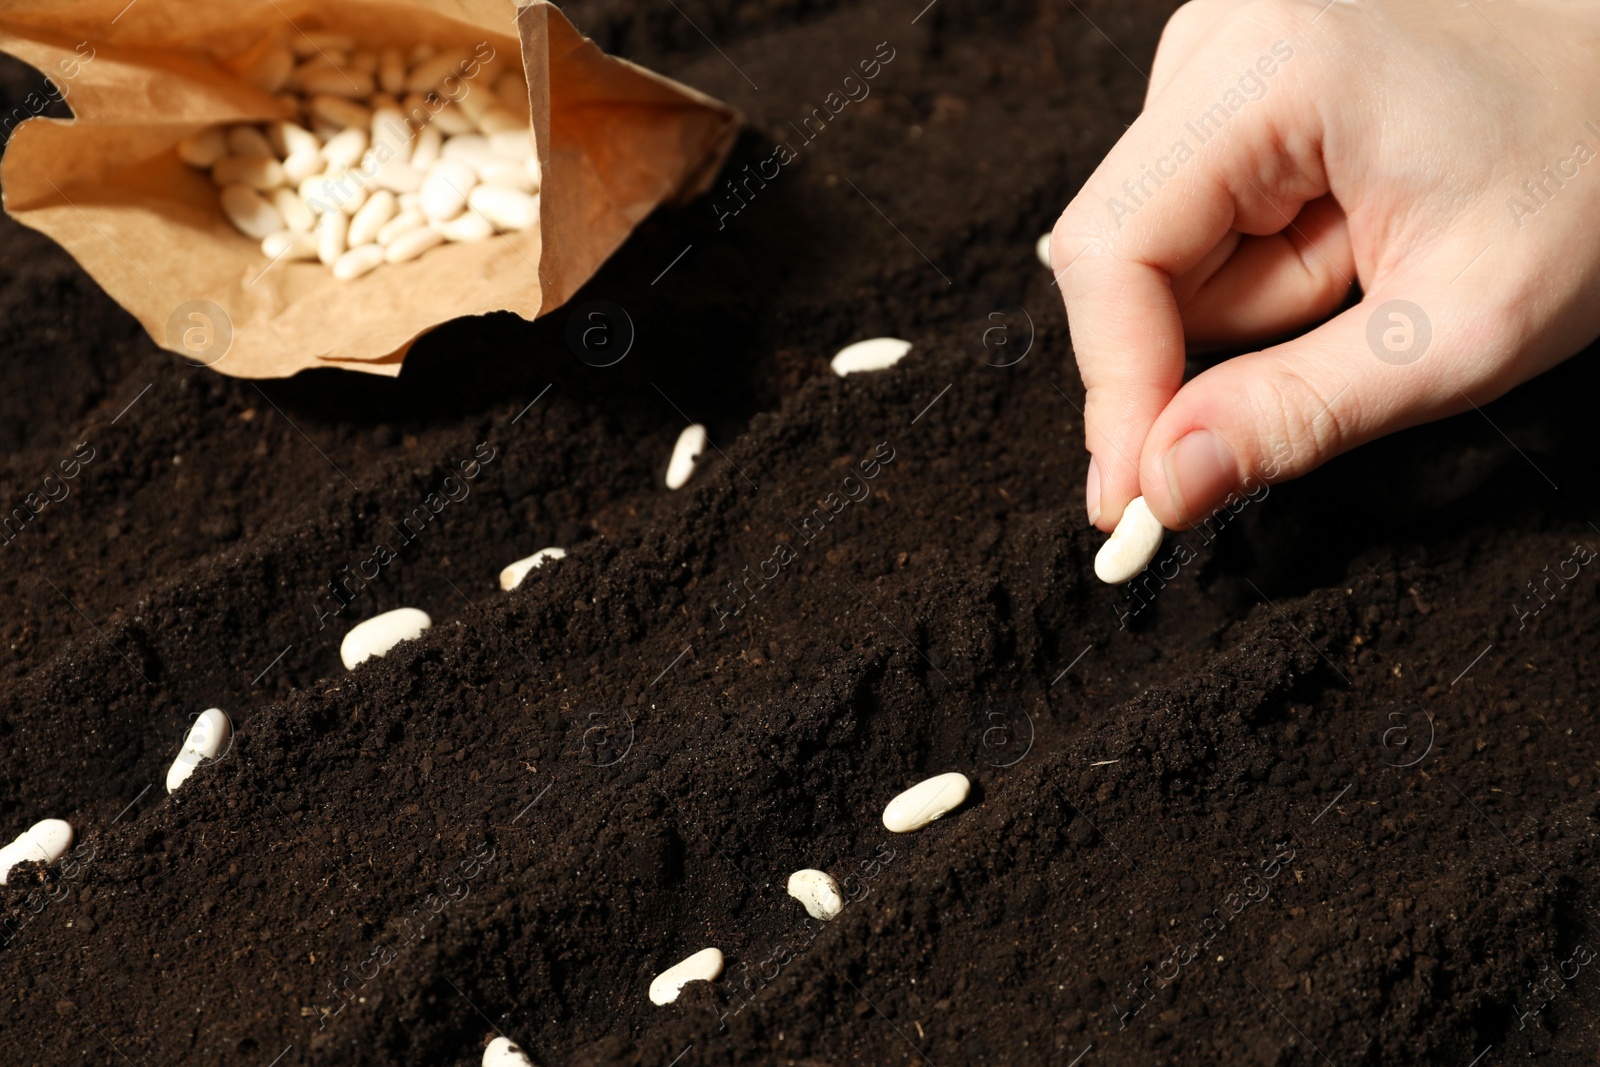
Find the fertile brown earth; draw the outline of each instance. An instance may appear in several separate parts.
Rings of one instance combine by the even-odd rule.
[[[603,0],[569,10],[601,44],[736,103],[750,119],[725,178],[738,182],[786,141],[799,157],[777,175],[650,218],[576,301],[626,310],[634,342],[614,366],[567,342],[574,312],[456,322],[422,341],[396,382],[323,371],[263,384],[226,378],[160,350],[51,242],[6,222],[0,250],[0,508],[41,505],[0,542],[0,838],[49,816],[71,821],[79,844],[64,864],[19,867],[0,897],[0,1064],[473,1065],[502,1032],[539,1064],[1231,1064],[1592,1064],[1600,1004],[1598,885],[1600,465],[1592,411],[1600,374],[1588,353],[1493,405],[1368,447],[1169,541],[1138,592],[1097,583],[1083,510],[1082,396],[1058,296],[1032,245],[1137,111],[1167,5],[1090,0],[763,2]],[[914,835],[883,830],[883,804],[916,780],[955,769],[974,780],[968,804]],[[347,673],[337,648],[352,623],[402,605],[434,616],[424,638]],[[163,780],[191,718],[215,705],[237,725],[232,748],[169,797]],[[724,976],[658,1008],[645,993],[661,969],[709,945],[727,954]],[[916,344],[895,369],[838,380],[826,364],[841,344],[880,334]],[[783,887],[804,866],[833,872],[850,900],[834,922],[811,921]],[[715,445],[685,490],[661,488],[672,441],[689,420],[707,422]],[[874,56],[871,88],[806,140],[795,127]],[[504,594],[499,568],[548,544],[571,552]],[[39,77],[5,67],[5,109],[23,108]]]

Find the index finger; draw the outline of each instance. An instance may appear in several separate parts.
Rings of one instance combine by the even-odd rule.
[[[1052,234],[1051,257],[1067,308],[1072,341],[1086,389],[1085,437],[1093,461],[1088,496],[1092,523],[1109,531],[1139,490],[1139,457],[1150,428],[1182,384],[1185,351],[1184,330],[1171,279],[1192,269],[1232,231],[1264,235],[1282,230],[1306,202],[1328,191],[1320,153],[1320,124],[1314,107],[1302,105],[1294,45],[1251,24],[1220,32],[1210,54],[1187,63],[1120,140],[1064,212]]]

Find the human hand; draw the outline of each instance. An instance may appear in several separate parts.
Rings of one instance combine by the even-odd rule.
[[[1066,209],[1053,232],[1051,250],[1086,391],[1086,442],[1092,457],[1086,494],[1090,522],[1109,532],[1138,494],[1169,529],[1199,522],[1246,480],[1285,481],[1378,436],[1483,404],[1577,352],[1600,332],[1600,5],[1591,2],[1496,5],[1483,0],[1414,0],[1384,5],[1321,0],[1194,0],[1173,15],[1157,50],[1144,111]],[[1245,345],[1283,336],[1335,312],[1358,280],[1363,300],[1299,337],[1227,360],[1182,383],[1186,345]]]

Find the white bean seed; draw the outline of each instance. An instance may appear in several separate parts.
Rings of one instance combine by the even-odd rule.
[[[405,91],[407,72],[404,56],[398,47],[389,46],[382,49],[379,60],[378,71],[378,81],[384,91],[393,94],[399,94]]]
[[[445,234],[425,224],[392,237],[385,247],[386,262],[393,263],[405,262],[416,258],[424,252],[446,242]]]
[[[338,191],[327,175],[318,174],[307,178],[298,186],[297,193],[312,213],[319,216],[339,212],[339,201],[334,194]]]
[[[498,1036],[492,1040],[486,1048],[482,1060],[482,1067],[533,1067],[532,1063],[519,1046],[503,1036]]]
[[[526,106],[517,112],[509,108],[497,97],[491,93],[478,90],[470,90],[456,98],[456,105],[478,128],[486,133],[507,133],[527,130],[529,126]]]
[[[537,184],[523,163],[504,159],[494,159],[477,165],[478,176],[484,185],[516,190],[523,193],[531,194],[537,191]]]
[[[352,100],[339,95],[329,94],[313,95],[307,106],[310,114],[340,128],[356,127],[369,128],[371,123],[371,111],[366,107]]]
[[[470,63],[470,58],[466,53],[456,52],[447,52],[432,56],[416,64],[407,75],[406,88],[413,91],[426,92],[433,89],[446,77],[453,74],[459,76],[459,72]]]
[[[272,202],[291,231],[309,233],[314,229],[316,221],[315,215],[295,191],[287,188],[280,188],[272,192]]]
[[[529,93],[526,81],[520,70],[504,73],[494,84],[494,92],[509,109],[520,112],[529,110]]]
[[[473,242],[493,236],[494,230],[493,224],[483,216],[472,212],[467,212],[453,219],[442,221],[435,221],[430,224],[450,242]]]
[[[490,92],[482,91],[482,82],[465,87],[465,91],[454,94],[451,98],[466,116],[476,124],[480,123],[482,117],[490,108],[500,106],[499,100]]]
[[[249,84],[269,94],[274,94],[282,90],[289,80],[295,65],[293,53],[287,48],[278,46],[268,48],[240,73],[240,77]]]
[[[340,654],[345,667],[352,670],[369,657],[383,657],[400,642],[419,638],[423,632],[431,627],[431,618],[423,611],[413,608],[399,608],[381,614],[356,625],[346,635],[341,643]]]
[[[830,921],[842,911],[844,903],[836,881],[824,871],[812,869],[804,869],[791,874],[787,884],[787,891],[790,896],[801,902],[810,916],[821,921]]]
[[[538,222],[540,201],[538,197],[515,189],[480,184],[469,193],[468,206],[485,217],[500,230],[517,231],[524,230]]]
[[[1129,503],[1109,539],[1102,545],[1095,558],[1095,572],[1098,578],[1107,584],[1119,584],[1135,577],[1146,568],[1161,546],[1166,531],[1150,510],[1143,496],[1139,496]]]
[[[919,829],[936,820],[965,801],[969,793],[970,783],[966,776],[958,772],[949,772],[926,780],[899,794],[885,808],[882,819],[884,826],[892,832],[905,833]]]
[[[357,170],[349,169],[334,171],[331,168],[324,188],[346,215],[352,216],[363,206],[372,190],[366,177]]]
[[[236,125],[227,130],[226,139],[229,152],[236,156],[255,156],[274,157],[278,154],[265,134],[254,127],[247,125]]]
[[[433,110],[427,104],[429,94],[417,92],[407,92],[401,100],[400,109],[412,125],[419,128],[428,124],[431,120]]]
[[[332,211],[322,214],[319,220],[316,233],[317,243],[317,257],[323,264],[331,267],[347,251],[348,218],[342,211]]]
[[[470,134],[478,132],[476,125],[469,119],[453,104],[447,104],[434,113],[433,122],[437,124],[442,132],[447,135],[457,135]]]
[[[296,65],[288,80],[288,86],[293,90],[302,90],[307,77],[315,73],[325,71],[334,71],[338,69],[330,56],[321,54],[312,54]]]
[[[261,246],[263,254],[273,261],[282,259],[291,261],[314,260],[318,258],[318,240],[312,233],[294,230],[283,230],[264,238]]]
[[[213,127],[190,134],[179,141],[176,147],[177,154],[181,161],[192,167],[208,169],[228,153],[226,133],[221,127]]]
[[[350,280],[360,277],[385,262],[385,249],[374,242],[351,248],[334,263],[332,271],[335,278],[339,280]]]
[[[487,138],[480,134],[464,134],[448,138],[442,147],[441,158],[466,162],[475,167],[482,163],[494,160],[496,156],[491,149]]]
[[[502,590],[511,591],[519,586],[531,570],[541,567],[547,560],[558,560],[566,557],[566,551],[559,547],[550,547],[541,550],[530,556],[510,564],[500,572],[499,583]]]
[[[525,134],[530,125],[528,116],[524,113],[515,112],[497,101],[475,118],[476,126],[488,135],[510,135]]]
[[[349,168],[355,165],[366,151],[368,143],[368,136],[365,128],[351,127],[342,131],[323,146],[322,153],[330,171]]]
[[[268,135],[278,153],[285,159],[301,153],[320,153],[321,143],[311,132],[298,124],[286,121],[281,121],[272,124],[269,128]]]
[[[477,182],[476,174],[471,166],[461,161],[445,159],[430,168],[420,188],[422,211],[431,219],[441,221],[450,219],[460,214],[467,204],[468,196]]]
[[[379,230],[376,237],[377,243],[387,246],[397,238],[419,228],[426,228],[427,220],[418,209],[401,208],[398,214],[383,225]]]
[[[841,377],[857,372],[882,370],[894,365],[911,350],[912,342],[888,337],[880,337],[853,343],[840,350],[833,358],[830,365],[835,374]]]
[[[664,1005],[674,1002],[678,997],[684,985],[692,981],[713,981],[720,975],[723,965],[723,954],[719,949],[712,947],[700,951],[664,971],[653,980],[649,988],[649,998],[655,1005]]]
[[[320,141],[318,147],[308,150],[302,149],[291,154],[284,160],[282,165],[286,181],[298,187],[306,179],[321,172],[326,167],[326,162],[321,153]],[[315,135],[306,134],[316,141]]]
[[[374,108],[371,132],[371,144],[374,150],[379,152],[383,163],[408,162],[410,157],[413,135],[398,107],[383,106]]]
[[[71,845],[73,838],[72,828],[67,822],[57,819],[46,819],[35,824],[19,836],[10,844],[0,849],[0,885],[6,885],[11,868],[17,863],[29,861],[47,865],[60,859]]]
[[[213,182],[220,186],[241,183],[263,191],[271,190],[285,183],[285,173],[281,164],[269,155],[254,155],[244,156],[230,155],[220,159],[212,166],[211,175]]]
[[[231,184],[223,187],[220,193],[220,202],[223,213],[240,232],[251,238],[259,241],[271,234],[286,228],[284,219],[273,206],[258,191],[245,184]]]
[[[1051,234],[1047,233],[1038,238],[1036,245],[1036,255],[1042,265],[1049,269],[1053,269],[1050,257]]]
[[[361,165],[373,174],[372,181],[375,186],[399,194],[419,191],[424,175],[407,162],[397,158],[392,158],[386,163],[377,163],[375,153],[369,150]]]
[[[374,242],[383,226],[397,214],[398,205],[395,193],[381,189],[374,192],[351,219],[348,234],[348,241],[352,248]]]
[[[695,461],[704,449],[708,439],[706,428],[700,424],[693,424],[683,430],[678,437],[671,456],[665,477],[666,487],[670,489],[681,488],[687,482],[694,469]]]
[[[430,125],[423,128],[417,134],[411,155],[410,164],[413,168],[425,174],[441,159],[444,139],[442,131]]]
[[[310,177],[302,182],[297,191],[310,210],[319,216],[330,213],[341,212],[352,217],[366,201],[368,192],[359,174],[348,169]]]
[[[538,224],[539,171],[528,119],[528,84],[519,69],[500,72],[465,51],[358,44],[355,37],[339,31],[296,31],[262,44],[241,77],[279,100],[293,118],[196,131],[177,145],[181,161],[208,170],[220,191],[224,214],[272,260],[319,258],[341,278],[356,278],[381,262],[405,262],[446,241],[473,241]]]
[[[492,152],[497,156],[517,160],[524,160],[534,157],[534,143],[531,133],[524,124],[523,128],[507,131],[493,132],[487,133],[487,141]]]
[[[213,708],[205,711],[197,718],[185,737],[177,757],[167,773],[166,784],[169,795],[188,779],[200,762],[217,758],[228,744],[232,733],[231,723],[226,714],[219,709]]]

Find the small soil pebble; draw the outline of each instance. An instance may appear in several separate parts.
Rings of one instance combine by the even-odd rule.
[[[340,654],[345,667],[352,670],[370,657],[384,655],[400,642],[415,639],[431,626],[432,621],[428,614],[416,608],[399,608],[381,614],[356,625],[346,635],[341,644]]]
[[[655,1005],[664,1005],[676,1001],[684,985],[692,981],[712,981],[720,975],[723,965],[723,954],[719,949],[712,947],[700,951],[664,971],[653,980],[649,988],[649,998]]]
[[[565,549],[558,547],[547,547],[530,556],[510,564],[500,572],[499,583],[502,590],[509,591],[518,587],[530,571],[542,566],[547,560],[559,560],[566,556]]]
[[[211,708],[202,713],[195,721],[185,737],[179,754],[169,769],[166,779],[166,787],[170,794],[186,781],[200,761],[214,759],[227,745],[232,733],[231,723],[226,714],[217,708]]]
[[[970,791],[970,782],[966,776],[958,772],[949,772],[926,780],[897,795],[885,808],[882,819],[884,826],[892,832],[903,833],[917,830],[936,820],[965,801]]]
[[[908,353],[912,347],[911,342],[895,338],[880,337],[853,343],[840,350],[832,359],[830,365],[834,373],[841,377],[858,372],[882,370],[894,365]]]
[[[0,885],[5,885],[12,867],[21,862],[30,861],[48,865],[61,858],[70,846],[73,839],[73,830],[67,822],[57,819],[46,819],[35,824],[8,845],[0,849]]]
[[[532,1062],[519,1046],[506,1037],[500,1036],[491,1041],[485,1050],[482,1060],[482,1067],[532,1067]]]
[[[1130,580],[1144,570],[1159,549],[1165,533],[1164,528],[1151,512],[1144,498],[1140,496],[1130,502],[1112,534],[1098,552],[1095,559],[1095,573],[1104,583],[1117,584]]]
[[[787,891],[789,895],[799,901],[813,918],[823,921],[833,920],[842,910],[844,903],[836,881],[824,871],[813,869],[804,869],[791,874],[787,884]]]
[[[686,484],[693,472],[696,459],[703,452],[708,438],[705,426],[698,424],[693,424],[682,431],[674,447],[665,476],[665,483],[668,489],[677,489]]]

